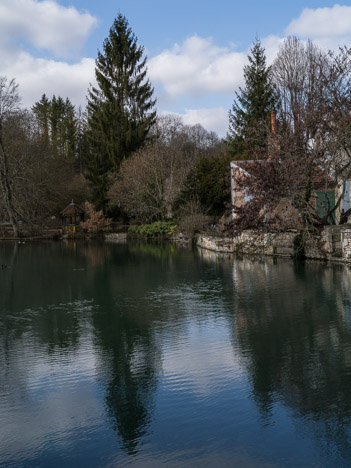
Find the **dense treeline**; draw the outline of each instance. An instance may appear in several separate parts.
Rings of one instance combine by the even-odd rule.
[[[2,114],[0,132],[2,146],[6,152],[6,171],[1,171],[1,180],[6,179],[12,205],[8,206],[4,195],[1,205],[1,219],[8,220],[18,229],[19,222],[34,225],[46,224],[48,217],[58,214],[73,197],[78,204],[87,199],[95,201],[87,166],[91,157],[87,133],[91,131],[80,109],[76,109],[69,100],[54,96],[50,99],[45,95],[29,110],[20,109],[17,85],[2,78],[3,99],[7,88],[7,98],[12,98],[14,106]],[[181,206],[190,202],[196,203],[202,213],[217,214],[208,198],[208,188],[195,189],[199,184],[205,184],[209,174],[202,176],[203,166],[209,161],[209,173],[212,169],[211,157],[220,159],[223,144],[214,133],[208,132],[200,125],[186,126],[175,116],[163,116],[156,119],[150,130],[150,136],[141,149],[123,160],[118,170],[109,169],[105,175],[110,188],[106,195],[106,211],[119,214],[139,222],[148,222],[167,219],[177,214]],[[229,180],[227,176],[220,198],[228,198],[227,187]],[[4,167],[3,151],[0,167]],[[212,177],[217,177],[212,171]]]
[[[67,195],[82,202],[88,195],[88,188],[84,178],[80,173],[80,149],[79,114],[69,100],[54,97],[50,100],[44,95],[40,102],[36,103],[31,110],[19,108],[20,98],[17,84],[12,80],[0,77],[0,177],[2,196],[0,207],[0,218],[11,222],[16,236],[18,234],[19,224],[35,225],[42,224],[50,216],[59,214],[67,200]]]
[[[87,110],[77,109],[67,97],[45,95],[28,110],[20,108],[20,95],[17,83],[2,76],[0,82],[0,176],[2,196],[0,207],[0,220],[10,221],[17,236],[20,224],[38,225],[47,223],[48,217],[59,216],[61,210],[73,199],[78,203],[88,200],[107,214],[139,222],[150,222],[194,214],[222,214],[228,197],[229,174],[223,171],[220,180],[213,170],[224,161],[227,165],[227,159],[223,154],[224,146],[215,133],[206,131],[201,125],[187,126],[176,116],[156,116],[153,89],[147,77],[146,58],[125,18],[120,13],[115,20],[96,60],[96,84],[88,90]],[[214,201],[209,196],[213,182],[220,185]]]
[[[71,163],[72,169],[76,172],[83,173],[83,164],[84,154],[87,150],[86,135],[86,118],[81,108],[76,109],[69,98],[56,97],[55,95],[50,99],[44,94],[39,102],[35,103],[32,108],[38,131],[43,142],[50,147],[52,152]]]
[[[68,97],[44,95],[28,110],[20,107],[20,94],[15,80],[0,76],[0,220],[10,221],[17,236],[20,224],[35,225],[45,224],[50,216],[57,215],[73,199],[78,203],[88,200],[110,217],[141,223],[147,223],[175,218],[187,229],[194,231],[202,226],[207,215],[221,217],[230,205],[230,159],[266,160],[266,165],[253,168],[250,177],[241,181],[250,201],[245,207],[233,207],[237,215],[233,228],[233,233],[249,227],[266,226],[274,219],[266,214],[273,211],[282,199],[288,199],[307,227],[315,222],[307,208],[313,195],[312,176],[315,166],[334,177],[341,186],[340,197],[321,222],[327,222],[329,214],[338,207],[345,190],[342,185],[351,175],[351,134],[349,120],[351,109],[351,50],[344,47],[338,54],[324,53],[311,43],[303,44],[295,38],[288,38],[282,46],[272,66],[267,66],[265,52],[259,40],[254,41],[244,72],[245,85],[236,94],[229,115],[229,131],[225,142],[199,125],[185,125],[177,115],[156,116],[154,91],[147,77],[147,59],[125,17],[120,14],[115,19],[96,61],[96,86],[90,86],[86,111],[75,107]],[[277,118],[273,139],[270,117],[273,110]]]

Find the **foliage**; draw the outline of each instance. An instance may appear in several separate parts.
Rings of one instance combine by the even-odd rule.
[[[130,217],[141,223],[167,219],[173,216],[181,204],[191,198],[193,192],[197,185],[192,184],[191,174],[194,172],[194,168],[201,158],[205,158],[210,154],[215,154],[222,149],[221,143],[216,134],[207,131],[199,124],[192,126],[184,125],[178,116],[166,115],[157,118],[156,122],[150,131],[154,141],[134,154],[121,165],[120,172],[114,180],[109,192],[110,204],[119,206]],[[228,174],[228,166],[223,165],[223,172]],[[187,187],[183,188],[186,182]],[[218,173],[214,177],[218,177]]]
[[[196,167],[197,174],[199,199],[202,205],[210,215],[222,215],[226,208],[226,204],[230,202],[230,195],[229,191],[230,183],[230,173],[229,168],[231,159],[229,154],[222,154],[218,156],[215,155],[208,158],[201,158]]]
[[[32,113],[27,111],[20,111],[10,118],[8,118],[4,124],[3,140],[8,150],[8,176],[11,181],[13,207],[19,220],[28,224],[41,224],[49,216],[59,214],[66,202],[68,189],[71,196],[80,202],[86,199],[89,195],[84,177],[78,174],[72,174],[71,165],[61,159],[43,139],[35,131],[36,121]],[[4,198],[0,203],[4,203]]]
[[[106,231],[108,230],[110,226],[112,221],[110,218],[106,218],[101,210],[97,211],[92,203],[85,201],[85,212],[88,217],[86,221],[80,223],[80,227],[86,230],[90,233],[96,233]]]
[[[87,160],[87,177],[93,187],[93,198],[99,209],[106,206],[106,195],[108,187],[108,173],[118,171],[120,164],[143,145],[156,116],[154,108],[156,102],[153,98],[153,89],[146,77],[146,58],[142,57],[145,49],[137,44],[137,40],[128,25],[126,18],[120,14],[114,21],[109,33],[103,44],[103,52],[98,52],[95,71],[97,87],[92,86],[89,90],[88,105],[88,131],[89,153]]]
[[[229,113],[229,129],[227,137],[228,146],[232,156],[244,153],[248,158],[247,151],[251,154],[251,160],[256,147],[267,147],[267,136],[265,130],[267,121],[271,111],[275,107],[277,100],[277,96],[276,91],[272,82],[271,67],[267,67],[266,62],[265,51],[258,39],[251,48],[251,54],[248,56],[249,64],[244,67],[245,88],[240,88],[235,97],[232,108]]]
[[[230,184],[230,171],[229,171],[231,156],[223,153],[218,155],[215,154],[208,157],[203,156],[199,159],[194,167],[189,173],[186,181],[178,199],[178,205],[182,205],[190,201],[198,200],[202,207],[202,211],[206,211],[210,215],[220,216],[225,212],[227,205],[230,201],[230,194],[229,190]]]
[[[336,53],[325,53],[309,42],[305,43],[291,37],[284,41],[272,66],[267,68],[264,50],[259,41],[254,43],[244,69],[245,85],[236,95],[230,115],[229,141],[230,155],[224,153],[223,144],[213,132],[208,132],[200,125],[185,125],[178,116],[155,117],[153,91],[146,76],[146,59],[125,18],[119,14],[111,28],[96,61],[97,87],[90,87],[87,117],[81,110],[76,110],[69,100],[54,96],[50,99],[44,95],[29,111],[19,109],[20,99],[16,82],[0,76],[0,211],[2,219],[10,221],[17,234],[19,221],[39,224],[47,215],[56,214],[63,208],[68,189],[76,200],[90,199],[82,173],[84,157],[87,153],[86,175],[93,189],[92,197],[100,208],[128,216],[138,222],[166,221],[175,215],[193,231],[201,228],[207,214],[221,215],[228,200],[230,159],[253,159],[250,169],[236,184],[248,200],[246,204],[232,207],[236,216],[231,228],[233,234],[247,228],[279,229],[286,211],[295,211],[304,228],[333,219],[338,222],[341,211],[344,223],[351,212],[342,202],[347,182],[351,179],[351,48],[343,47]],[[275,132],[270,131],[269,114],[272,108],[276,109],[277,121]],[[315,209],[317,195],[326,202],[325,214]],[[335,183],[338,191],[330,199],[324,195],[334,191]]]
[[[140,235],[150,237],[169,236],[173,235],[176,229],[177,225],[172,221],[157,221],[151,224],[135,225],[130,227],[129,232]]]

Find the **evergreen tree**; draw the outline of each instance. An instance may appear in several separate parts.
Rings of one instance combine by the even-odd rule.
[[[51,104],[46,95],[43,93],[41,100],[35,103],[32,110],[37,120],[38,126],[39,126],[39,130],[45,144],[49,143],[49,132],[50,126],[49,122],[51,109]]]
[[[60,141],[60,137],[62,125],[61,125],[63,117],[64,111],[64,102],[60,95],[57,99],[55,95],[54,95],[51,101],[50,123],[51,129],[51,139],[53,144],[55,148],[58,148]]]
[[[137,39],[129,27],[126,18],[119,14],[109,31],[109,35],[103,43],[103,52],[98,52],[95,71],[98,87],[90,87],[88,101],[88,128],[89,156],[86,161],[87,175],[93,186],[93,197],[97,208],[105,207],[106,199],[108,172],[117,172],[122,161],[143,145],[156,118],[155,103],[153,96],[153,89],[146,77],[146,59],[143,55],[145,49],[137,44]]]
[[[75,107],[67,97],[64,105],[64,109],[63,116],[61,124],[61,136],[62,142],[61,146],[69,161],[75,163],[77,141],[78,139],[77,135],[78,131],[78,120],[76,114]]]
[[[83,173],[84,160],[88,151],[87,134],[87,117],[86,112],[83,112],[81,106],[79,106],[76,113],[76,131],[75,135],[76,147],[76,169],[79,174]]]
[[[274,108],[277,101],[277,94],[271,79],[271,67],[267,67],[266,63],[265,50],[258,39],[251,48],[251,55],[248,56],[249,64],[244,67],[245,88],[239,88],[239,92],[237,93],[231,110],[229,113],[229,130],[227,136],[227,142],[229,146],[230,154],[235,155],[249,153],[258,148],[264,149],[267,148],[267,136],[266,129],[270,113]]]
[[[32,109],[37,121],[40,133],[45,143],[51,144],[51,148],[58,156],[63,157],[70,163],[75,163],[76,151],[76,136],[78,127],[75,108],[69,99],[64,100],[60,97],[56,98],[55,94],[50,101],[44,93],[41,100],[35,103]]]

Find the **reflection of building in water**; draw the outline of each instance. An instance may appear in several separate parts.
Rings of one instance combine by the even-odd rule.
[[[268,422],[273,418],[275,404],[282,404],[293,409],[297,419],[314,420],[313,428],[319,427],[315,435],[326,451],[332,443],[342,455],[351,459],[351,446],[348,441],[348,432],[351,420],[351,363],[350,330],[345,318],[349,319],[350,307],[351,275],[346,267],[331,268],[321,263],[295,264],[289,261],[278,262],[274,265],[258,262],[238,261],[233,264],[234,313],[235,320],[233,327],[234,340],[251,377],[253,399]]]

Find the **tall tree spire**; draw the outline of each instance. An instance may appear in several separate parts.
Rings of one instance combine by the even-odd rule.
[[[120,14],[114,21],[109,33],[103,44],[103,51],[98,53],[95,71],[96,75],[97,87],[91,87],[89,91],[88,104],[88,120],[89,130],[88,135],[90,150],[87,162],[87,176],[93,185],[94,201],[100,209],[106,204],[107,176],[108,171],[117,171],[122,161],[143,145],[150,129],[156,118],[156,112],[154,108],[156,102],[153,98],[153,89],[149,81],[146,77],[146,60],[143,47],[137,44],[137,39],[131,30],[125,17]]]
[[[252,47],[248,56],[249,63],[244,68],[244,76],[245,84],[244,88],[239,88],[239,92],[235,93],[235,97],[232,108],[229,113],[229,128],[227,136],[227,141],[229,146],[230,152],[234,155],[245,152],[249,153],[255,150],[255,147],[266,147],[267,143],[267,135],[265,131],[266,125],[269,122],[270,112],[275,106],[277,98],[276,92],[271,80],[271,67],[267,67],[266,62],[265,50],[257,38]]]

